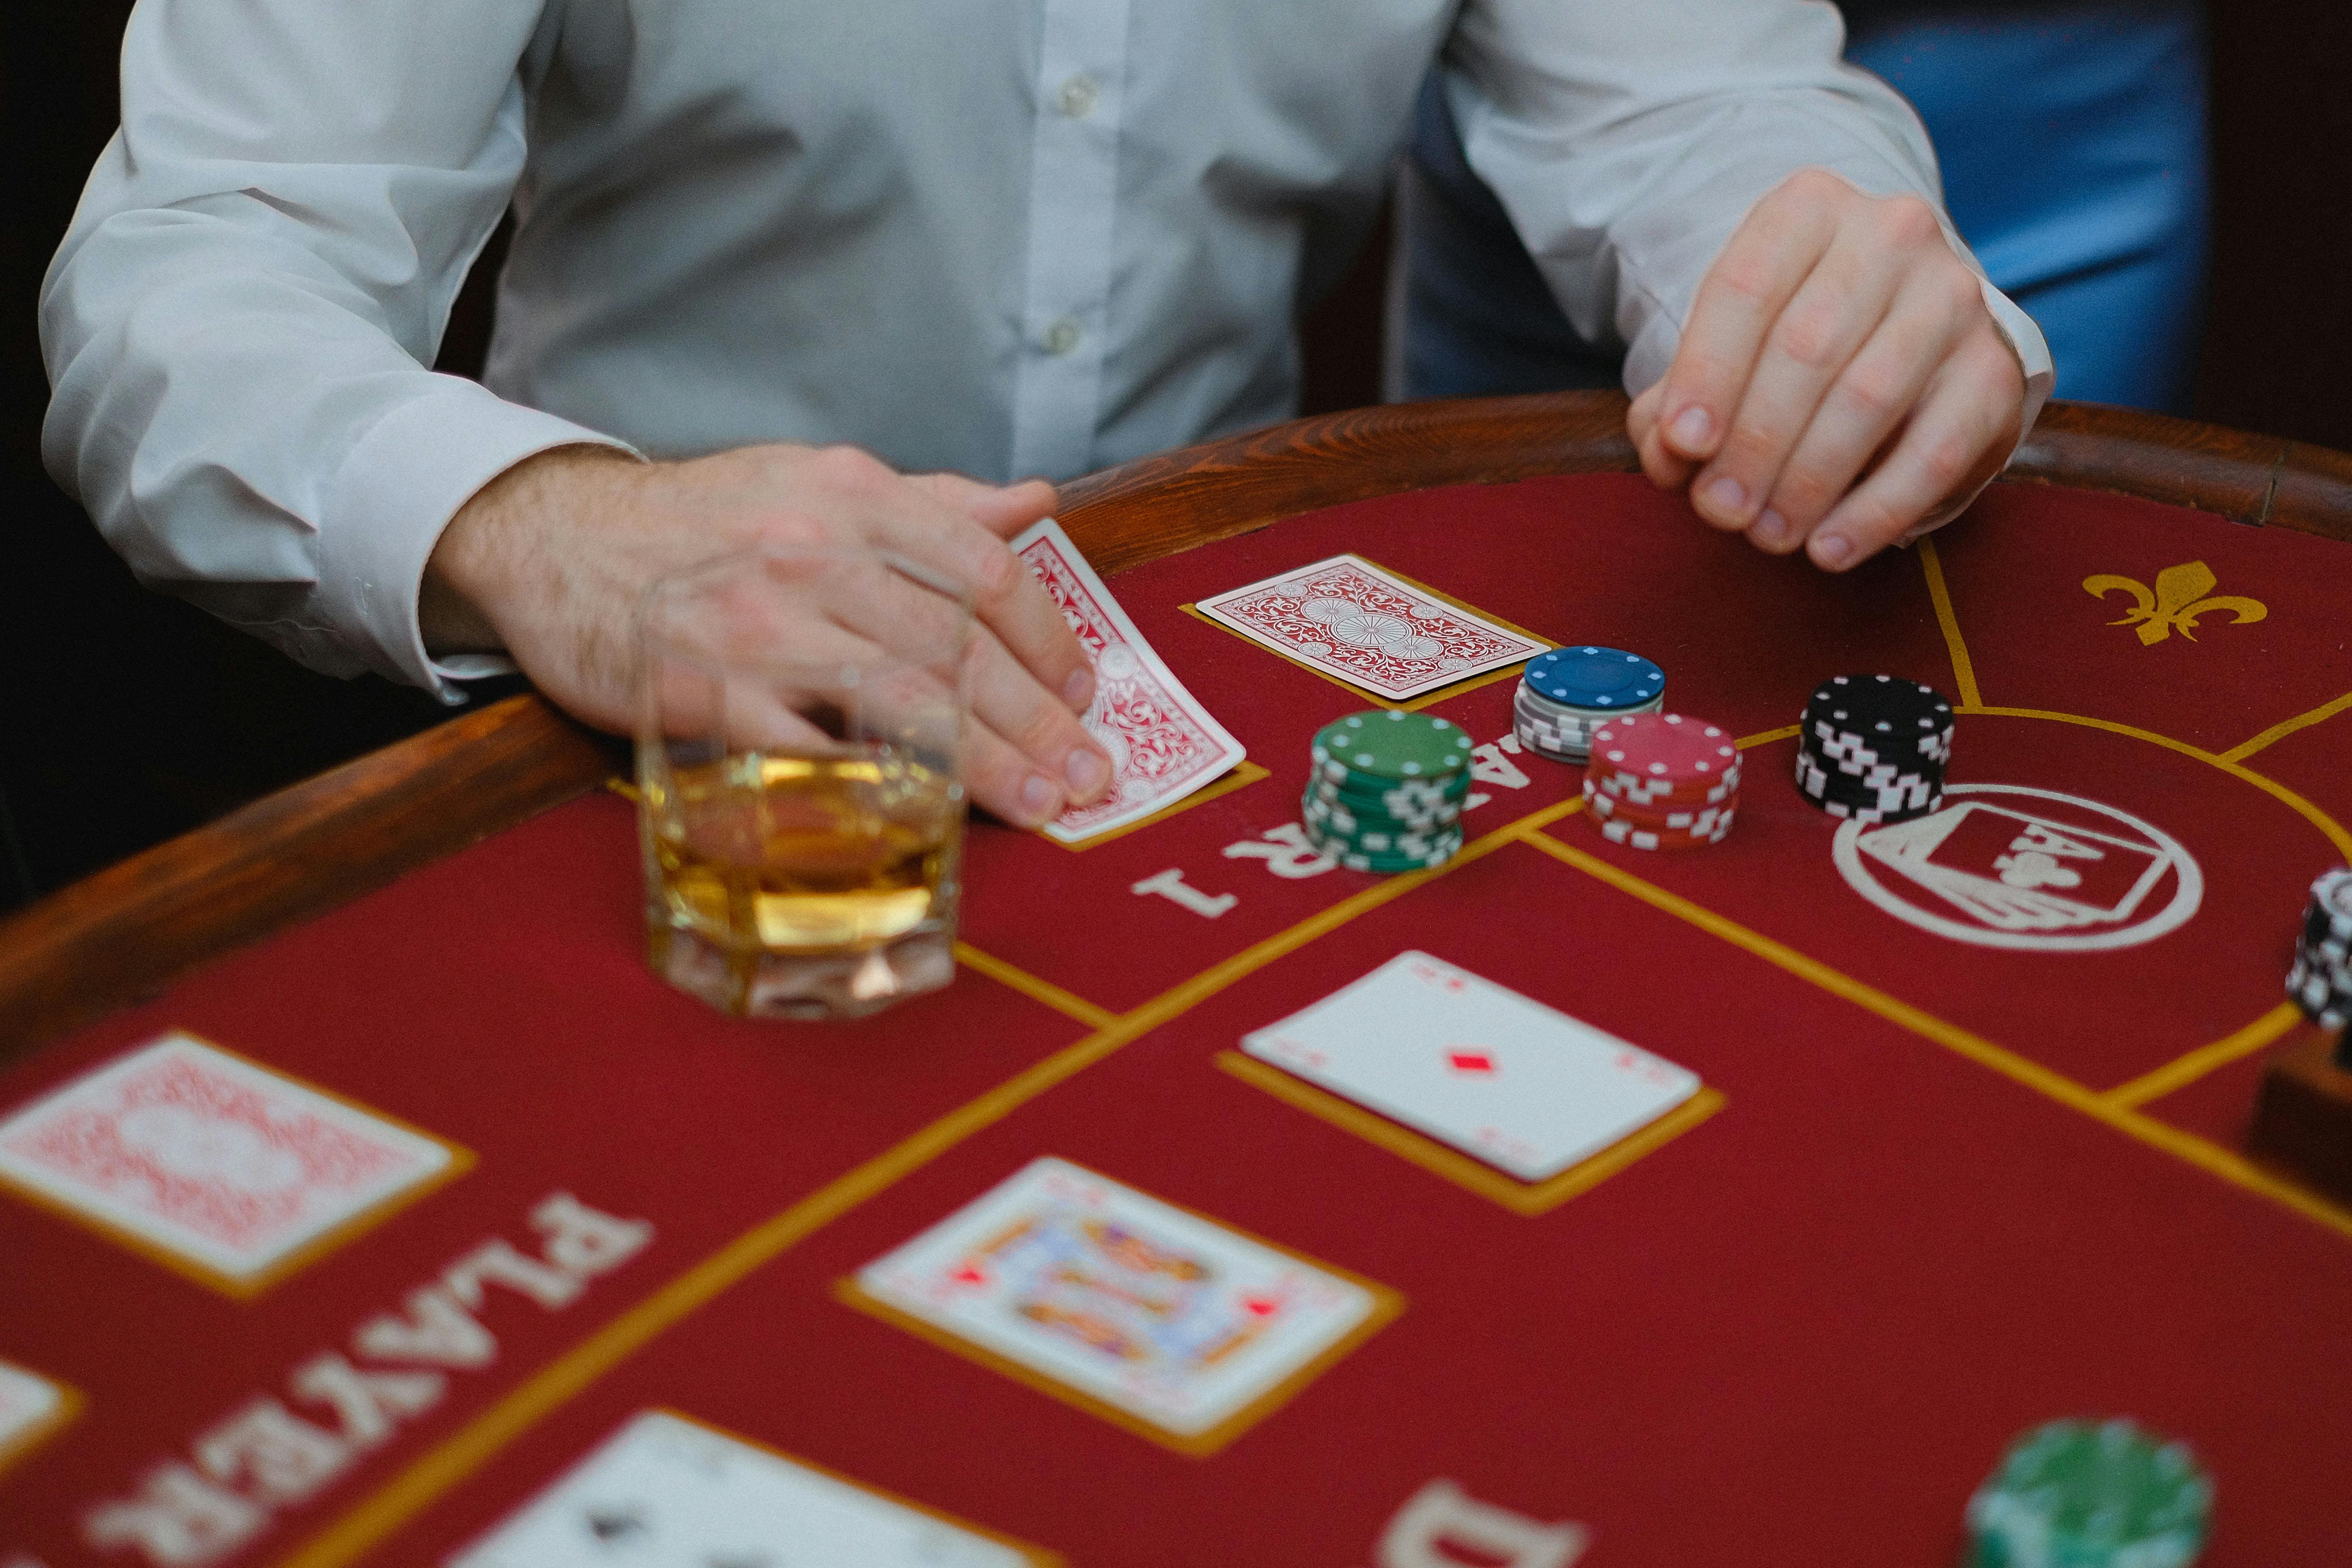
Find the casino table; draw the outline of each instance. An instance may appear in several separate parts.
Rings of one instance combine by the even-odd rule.
[[[1632,471],[1620,397],[1582,394],[1360,410],[1160,456],[1069,486],[1063,518],[1147,637],[1250,753],[1237,773],[1129,832],[1077,848],[980,821],[968,833],[959,973],[950,986],[854,1024],[734,1021],[663,985],[645,968],[638,852],[620,752],[526,696],[465,715],[75,886],[0,926],[0,1117],[169,1031],[182,1031],[408,1130],[442,1152],[436,1173],[254,1277],[232,1278],[16,1185],[0,1184],[0,1362],[53,1390],[47,1414],[0,1445],[0,1563],[242,1562],[299,1567],[443,1562],[646,1411],[667,1411],[1013,1543],[1028,1562],[1096,1565],[1498,1563],[1509,1554],[1394,1539],[1399,1512],[1441,1480],[1494,1517],[1583,1527],[1591,1564],[1950,1563],[1969,1495],[2015,1435],[2053,1417],[2126,1415],[2189,1443],[2215,1480],[2214,1568],[2352,1561],[2352,1211],[2244,1146],[2264,1063],[2310,1043],[2281,985],[2312,877],[2352,855],[2352,458],[2156,417],[2054,405],[2007,477],[1932,541],[1834,578],[1714,533]],[[1724,725],[1748,752],[1738,829],[1717,847],[1662,856],[1603,842],[1568,768],[1509,749],[1511,679],[1474,680],[1420,700],[1485,743],[1465,851],[1442,869],[1381,879],[1316,862],[1294,836],[1310,735],[1368,700],[1187,611],[1199,598],[1346,550],[1545,638],[1637,649],[1667,669],[1669,707]],[[1188,1441],[856,1305],[844,1279],[1043,1154],[1057,1156],[1370,1284],[1384,1306],[1370,1329],[1202,1440]],[[1551,1181],[1528,1184],[1238,1054],[1237,1041],[1410,949],[1434,954],[1694,1070],[1707,1087],[1680,1111]],[[1911,676],[1955,700],[1954,796],[2103,836],[2137,880],[2085,892],[2078,923],[2021,934],[1867,853],[1790,782],[1795,718],[1817,680],[1845,670]]]

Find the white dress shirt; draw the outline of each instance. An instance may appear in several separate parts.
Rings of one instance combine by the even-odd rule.
[[[1663,374],[1699,279],[1752,202],[1799,166],[1826,166],[1871,194],[1937,194],[1933,155],[1914,115],[1877,80],[1841,64],[1837,12],[1811,0],[139,0],[123,43],[121,129],[103,153],[43,289],[41,324],[53,389],[45,460],[138,573],[320,668],[449,688],[422,644],[415,608],[422,571],[446,521],[485,481],[537,450],[593,440],[668,457],[772,440],[856,442],[901,468],[1055,479],[1292,414],[1298,383],[1297,306],[1337,279],[1368,232],[1423,73],[1440,60],[1472,164],[1499,194],[1574,322],[1626,342],[1629,391]],[[427,370],[467,270],[510,201],[518,217],[484,386]],[[2039,331],[1987,288],[2041,401],[2050,365]]]

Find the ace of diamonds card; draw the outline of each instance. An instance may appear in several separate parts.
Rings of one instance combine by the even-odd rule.
[[[1211,1452],[1402,1309],[1394,1294],[1057,1159],[1042,1157],[938,1225],[870,1264],[843,1288],[845,1300],[996,1363],[1008,1363],[1063,1396],[1130,1418],[1125,1423],[1187,1453]]]
[[[1298,1014],[1244,1037],[1244,1052],[1443,1142],[1524,1182],[1541,1182],[1614,1143],[1691,1099],[1701,1088],[1696,1074],[1427,953],[1409,951]]]

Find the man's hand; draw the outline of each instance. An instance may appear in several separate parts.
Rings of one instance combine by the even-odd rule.
[[[647,465],[594,446],[562,448],[524,460],[485,487],[451,520],[427,565],[421,607],[428,647],[436,654],[505,649],[551,699],[586,721],[618,731],[632,727],[635,617],[648,584],[722,554],[763,544],[853,543],[898,552],[971,588],[976,606],[971,687],[974,721],[966,753],[966,783],[977,803],[1010,821],[1034,826],[1099,795],[1109,784],[1110,762],[1077,722],[1095,689],[1091,666],[1061,615],[1004,542],[1054,510],[1055,491],[1039,480],[1001,488],[950,475],[901,476],[854,448],[774,445],[744,448],[689,461]]]
[[[1627,423],[1647,475],[1663,489],[1688,488],[1694,507],[1706,521],[1777,554],[1804,547],[1819,566],[1840,571],[1950,520],[2000,469],[2019,437],[2025,386],[2021,364],[1985,306],[1977,279],[1947,245],[1930,206],[1916,197],[1873,198],[1825,171],[1794,174],[1752,209],[1703,282],[1668,374],[1634,400]]]

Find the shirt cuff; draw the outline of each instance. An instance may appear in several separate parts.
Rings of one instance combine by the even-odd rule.
[[[2019,440],[2011,456],[2012,460],[2031,432],[2054,385],[2054,361],[2043,332],[2025,311],[1979,273],[1980,292],[1996,326],[2018,359],[2026,382]]]
[[[473,655],[437,664],[425,653],[417,607],[424,570],[443,531],[461,507],[496,476],[539,452],[567,445],[597,444],[640,456],[624,442],[551,415],[502,400],[470,380],[436,374],[433,389],[399,405],[368,430],[345,458],[330,489],[320,529],[320,602],[327,619],[353,655],[387,678],[430,689],[447,703],[465,700],[450,681],[497,673]]]

